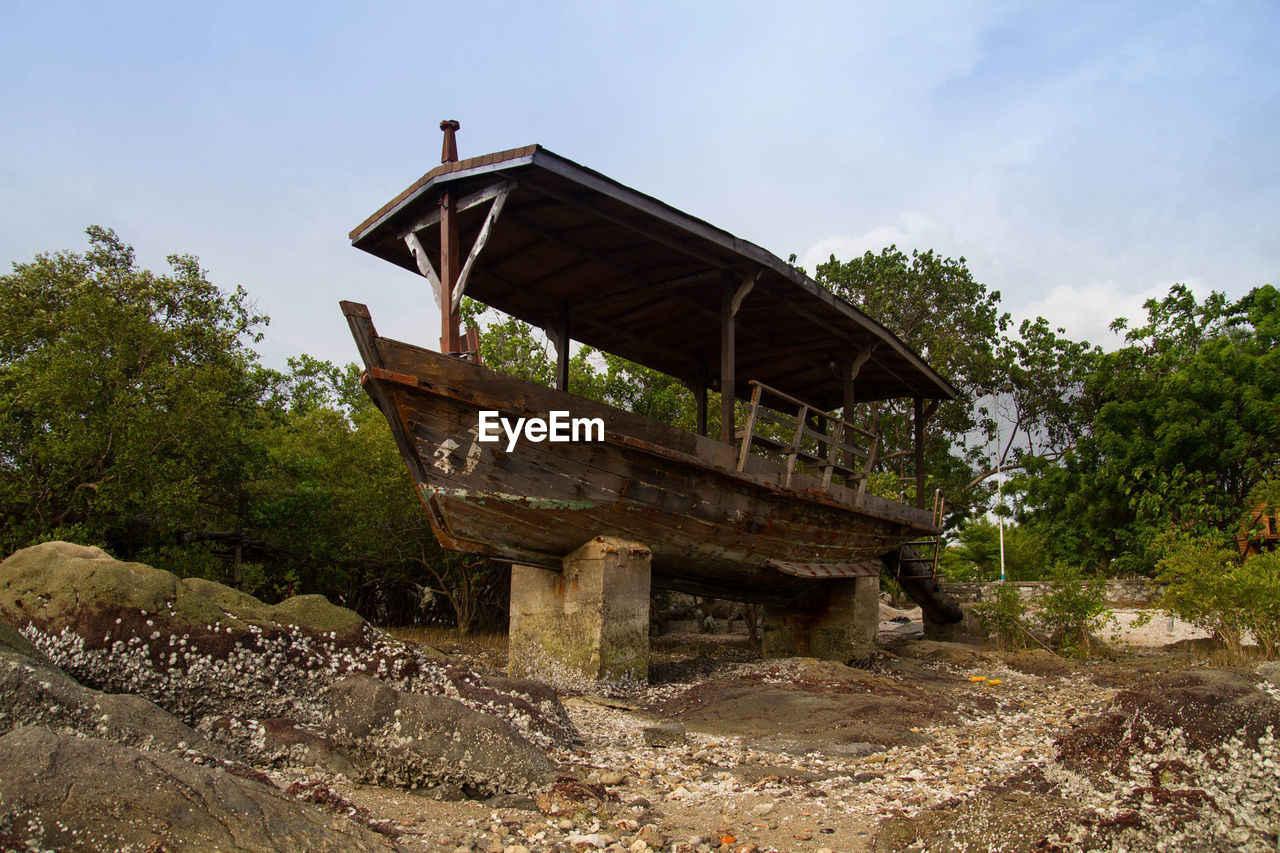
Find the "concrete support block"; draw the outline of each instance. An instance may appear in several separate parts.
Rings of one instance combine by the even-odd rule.
[[[647,678],[649,640],[650,550],[642,544],[598,536],[563,559],[561,572],[521,564],[512,565],[509,635],[509,673],[514,676],[539,678],[555,685],[582,679],[612,681]]]
[[[804,610],[770,605],[765,608],[762,638],[762,653],[765,658],[808,657],[845,662],[866,659],[874,649],[879,627],[879,576],[824,581],[824,593],[816,607]]]

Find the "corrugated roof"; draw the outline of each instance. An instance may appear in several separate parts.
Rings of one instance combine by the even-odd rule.
[[[748,380],[755,379],[829,409],[842,405],[842,384],[836,369],[845,353],[875,344],[875,352],[859,374],[855,392],[859,401],[897,397],[954,398],[955,389],[885,328],[767,250],[536,145],[443,164],[426,173],[351,232],[352,245],[417,273],[417,267],[403,236],[412,227],[438,270],[439,225],[429,221],[446,186],[462,197],[504,181],[513,184],[501,214],[471,272],[467,295],[537,326],[553,325],[567,303],[573,339],[694,383],[700,375],[718,378],[722,282],[758,277],[736,316],[737,396],[749,396]],[[487,203],[458,214],[463,257],[474,241],[488,212]]]

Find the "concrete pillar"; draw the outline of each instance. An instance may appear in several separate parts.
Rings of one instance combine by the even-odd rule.
[[[570,682],[583,678],[608,681],[628,679],[646,680],[649,644],[650,552],[646,545],[599,536],[563,558],[561,572],[519,564],[512,565],[509,635],[509,671],[512,676],[537,678],[553,684]]]
[[[874,649],[879,627],[879,576],[823,581],[824,592],[817,606],[808,610],[771,605],[765,608],[762,638],[762,653],[765,658],[808,657],[845,662],[866,659]]]

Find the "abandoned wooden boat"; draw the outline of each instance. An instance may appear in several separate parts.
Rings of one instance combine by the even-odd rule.
[[[782,260],[757,247],[536,145],[458,161],[450,123],[446,123],[445,160],[351,232],[353,245],[428,278],[442,307],[441,352],[380,337],[364,304],[342,303],[366,369],[366,389],[384,412],[442,545],[524,564],[558,567],[561,558],[598,534],[642,542],[652,551],[652,585],[701,595],[777,604],[801,604],[827,579],[872,576],[908,542],[938,534],[938,517],[924,505],[923,439],[926,420],[938,400],[955,398],[955,390],[889,331]],[[571,339],[679,378],[692,390],[698,412],[696,433],[567,393]],[[458,329],[457,309],[463,294],[545,329],[558,351],[555,389],[500,374],[480,364]],[[840,416],[855,406],[900,397],[915,400],[917,506],[871,495],[866,484],[877,459],[878,437]],[[489,439],[495,418],[544,419],[559,417],[599,426],[598,435],[566,435],[567,441]],[[708,436],[708,391],[721,391],[720,441]],[[932,578],[921,595],[938,604]]]

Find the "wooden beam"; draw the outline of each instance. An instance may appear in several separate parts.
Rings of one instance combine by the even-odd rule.
[[[776,303],[797,314],[822,328],[829,333],[842,339],[851,341],[854,336],[848,329],[843,329],[807,309],[781,297],[772,291],[766,290],[765,293]]]
[[[555,328],[555,344],[557,352],[556,381],[557,391],[568,391],[570,348],[570,309],[569,304],[566,300],[561,302],[558,322]]]
[[[721,416],[720,435],[721,441],[732,445],[735,440],[734,404],[735,400],[735,323],[733,313],[733,301],[737,291],[737,285],[732,274],[726,271],[722,278],[722,291],[720,323],[721,327],[721,363],[720,372]]]
[[[699,436],[707,436],[708,408],[707,369],[705,364],[700,364],[693,387],[696,405],[696,429]]]
[[[878,344],[873,342],[856,353],[851,349],[846,349],[842,356],[841,372],[842,380],[842,408],[843,420],[853,423],[853,410],[856,404],[856,379],[861,370],[870,359]],[[847,467],[853,467],[855,461],[853,451],[846,451],[844,463]],[[842,436],[847,443],[852,444],[852,436]]]
[[[744,279],[732,297],[730,315],[736,317],[744,300],[754,287],[761,273],[761,268],[756,268],[751,274]]]
[[[440,278],[415,232],[404,235],[404,240],[417,265],[419,272],[427,278],[432,288],[434,299],[439,308],[442,303],[441,295],[442,289]]]
[[[626,300],[647,297],[672,291],[684,286],[697,283],[712,278],[719,278],[720,270],[706,270],[662,281],[651,281],[644,279],[636,273],[628,274],[641,283],[631,286],[601,293],[591,298],[578,303],[578,308],[589,308],[599,304],[615,305]]]
[[[630,278],[637,283],[639,289],[656,287],[661,288],[663,284],[653,282],[634,270],[621,265],[590,249],[576,244],[560,235],[534,225],[516,215],[508,214],[508,220],[533,233]],[[720,321],[720,312],[703,305],[696,300],[682,293],[666,291],[672,299],[712,320]],[[690,283],[701,279],[705,274],[699,273],[674,279],[671,284]],[[773,343],[777,342],[760,334],[753,334],[753,338]],[[610,300],[604,299],[603,295],[598,299],[592,299],[591,303],[610,304]]]
[[[856,354],[852,359],[848,369],[845,373],[845,378],[847,382],[852,383],[856,381],[857,377],[861,370],[870,359],[877,347],[877,343],[873,342]]]
[[[451,190],[445,190],[440,199],[440,267],[442,325],[441,352],[446,354],[458,352],[461,348],[459,339],[458,318],[453,299],[453,292],[459,276],[459,230],[455,196]]]
[[[923,509],[926,505],[925,495],[926,479],[924,456],[925,428],[925,417],[922,397],[916,396],[914,400],[914,446],[916,489],[916,507]]]
[[[590,211],[594,215],[615,223],[645,237],[717,268],[727,268],[730,264],[723,259],[684,244],[678,240],[620,217],[613,215],[590,204],[583,199],[551,188],[541,181],[535,183],[538,191],[564,202]],[[534,185],[531,181],[526,184]]]
[[[463,266],[453,289],[452,302],[452,310],[457,312],[473,266],[488,240],[493,226],[500,215],[508,197],[511,187],[507,185],[502,187],[494,198],[486,218]]]
[[[646,342],[636,336],[581,314],[574,314],[574,327],[594,330],[599,334],[602,341],[612,340],[626,342],[640,349]],[[524,293],[525,284],[517,284],[490,270],[486,270],[486,280],[505,289],[509,293]],[[673,375],[686,378],[695,375],[700,363],[690,356],[675,353],[671,353],[674,360],[687,367],[687,372]],[[518,318],[540,328],[545,328],[550,322],[545,314],[538,317],[514,315]],[[592,343],[590,338],[579,337],[578,340],[606,351],[601,347]]]
[[[460,213],[464,212],[494,198],[500,193],[508,192],[517,185],[516,181],[509,179],[496,182],[478,191],[461,198],[456,203],[455,212]],[[437,207],[421,217],[399,233],[401,239],[422,229],[438,224],[441,218],[440,211]]]
[[[619,264],[591,249],[575,243],[561,235],[532,224],[521,217],[509,214],[509,220],[526,230],[549,241],[568,249],[580,255],[593,262],[609,268],[646,286],[651,286],[651,282],[632,269]]]

